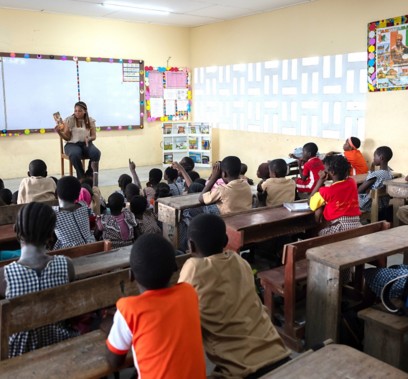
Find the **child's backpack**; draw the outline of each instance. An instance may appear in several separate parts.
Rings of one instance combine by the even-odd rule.
[[[384,306],[389,312],[394,313],[401,315],[408,315],[408,274],[404,274],[399,276],[395,278],[386,283],[382,289],[380,298]],[[405,279],[405,284],[400,299],[403,303],[403,306],[399,308],[392,303],[390,296],[391,289],[394,283],[401,279]]]

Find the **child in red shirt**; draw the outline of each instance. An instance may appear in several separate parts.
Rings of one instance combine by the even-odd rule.
[[[303,148],[302,158],[299,162],[299,167],[301,162],[305,162],[303,166],[303,170],[300,170],[300,178],[296,179],[296,187],[299,194],[305,194],[307,195],[311,193],[315,187],[319,178],[319,171],[324,171],[324,166],[321,160],[317,156],[318,148],[316,144],[311,142],[304,145]]]
[[[345,157],[339,155],[326,157],[323,162],[326,170],[319,172],[319,178],[310,199],[310,208],[315,211],[317,220],[323,224],[323,228],[319,231],[319,235],[333,234],[338,232],[355,228],[361,226],[359,215],[361,214],[359,207],[357,185],[355,181],[348,176],[350,165]],[[324,182],[329,179],[333,180],[333,184],[329,186],[324,186]]]

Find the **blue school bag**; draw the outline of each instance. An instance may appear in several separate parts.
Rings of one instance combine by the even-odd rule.
[[[380,297],[383,305],[389,312],[394,313],[400,315],[404,315],[408,316],[408,274],[404,274],[397,277],[393,279],[386,283],[382,289]],[[400,299],[403,303],[403,307],[397,307],[391,300],[390,294],[393,284],[400,279],[405,279],[405,284]]]

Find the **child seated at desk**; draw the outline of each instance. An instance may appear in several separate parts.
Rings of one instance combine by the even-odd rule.
[[[214,378],[257,378],[286,362],[290,353],[274,327],[256,292],[253,274],[250,265],[235,252],[224,250],[228,240],[225,223],[218,215],[202,214],[193,218],[188,229],[189,246],[193,257],[186,261],[181,270],[179,282],[186,282],[192,285],[198,293],[203,334],[204,346],[208,357],[216,366],[213,373]]]
[[[88,209],[85,203],[80,202],[76,202],[80,193],[81,185],[78,179],[72,176],[64,176],[58,181],[57,188],[57,193],[59,206],[54,206],[53,209],[57,217],[55,229],[55,234],[57,239],[53,248],[54,250],[64,248],[78,246],[84,244],[95,242],[95,239],[90,230],[89,217]]]
[[[241,162],[239,158],[235,156],[228,156],[223,159],[222,162],[217,162],[213,167],[211,176],[200,195],[199,200],[201,203],[206,205],[214,203],[217,205],[221,214],[244,211],[252,209],[252,193],[251,188],[246,180],[239,178],[241,166]],[[215,190],[211,191],[212,187],[221,177],[225,185],[218,186]]]
[[[311,195],[310,202],[310,208],[315,211],[317,222],[322,224],[323,228],[319,231],[318,235],[323,235],[332,234],[343,231],[356,228],[361,226],[359,217],[361,213],[359,209],[357,187],[356,183],[352,178],[348,177],[350,166],[346,158],[340,155],[328,156],[323,160],[325,171],[319,171],[319,179]],[[329,179],[334,182],[329,186],[324,186],[325,181]]]
[[[11,190],[4,188],[2,189],[0,189],[0,206],[9,205],[13,204],[12,203],[12,194]]]
[[[110,195],[108,199],[108,207],[110,210],[110,214],[104,214],[96,218],[96,228],[95,232],[98,236],[102,235],[102,239],[107,239],[111,241],[113,248],[116,248],[131,245],[134,240],[134,228],[137,226],[135,217],[131,211],[125,207],[124,196],[117,192]]]
[[[317,183],[319,176],[319,171],[324,171],[324,166],[321,160],[317,157],[318,149],[317,145],[311,142],[303,145],[302,155],[302,159],[298,159],[299,164],[300,178],[296,178],[296,185],[299,197],[304,198],[308,197],[312,192]],[[295,156],[291,155],[291,157],[296,158]],[[302,170],[301,166],[304,162]]]
[[[31,202],[20,209],[16,219],[15,230],[21,245],[21,257],[15,262],[0,268],[0,298],[9,299],[33,292],[65,284],[75,279],[74,267],[70,259],[61,255],[53,256],[47,255],[46,245],[52,237],[56,221],[56,215],[50,206],[41,203]],[[76,336],[78,333],[67,327],[62,323],[58,323],[14,334],[9,338],[9,358]]]
[[[378,189],[384,187],[383,181],[392,179],[392,174],[388,166],[388,162],[392,159],[393,153],[390,147],[386,146],[381,146],[376,149],[374,153],[374,160],[373,162],[374,166],[380,166],[379,170],[376,170],[369,172],[364,183],[363,183],[358,187],[359,199],[359,204],[360,208],[364,211],[370,211],[371,207],[371,198],[369,193],[371,189]],[[385,196],[380,198],[379,208],[382,209],[387,207],[389,202],[389,196]]]
[[[18,192],[17,204],[28,203],[34,201],[40,201],[56,200],[55,192],[56,190],[56,185],[53,179],[47,176],[47,167],[44,161],[37,159],[30,162],[29,166],[28,177],[23,179],[20,184]]]
[[[246,177],[246,173],[248,169],[248,167],[245,163],[241,163],[241,165],[240,178],[243,179],[247,180],[248,184],[252,186],[254,184],[253,180]]]
[[[266,204],[266,198],[264,192],[262,188],[262,184],[268,179],[270,178],[269,173],[269,166],[268,162],[264,162],[259,165],[256,173],[257,177],[261,179],[261,180],[257,185],[257,201],[255,205],[255,207],[261,206],[265,206]]]
[[[263,195],[266,199],[266,206],[273,206],[282,204],[285,202],[293,202],[295,199],[296,190],[296,186],[295,182],[291,179],[286,177],[287,169],[287,165],[284,159],[276,159],[269,162],[269,174],[270,178],[265,181],[260,185],[263,191]]]
[[[171,196],[178,196],[183,195],[184,191],[184,186],[182,182],[176,180],[179,176],[179,171],[175,168],[171,167],[167,167],[165,170],[164,175],[164,180],[166,180],[169,187]]]
[[[194,289],[188,283],[170,284],[171,275],[177,270],[174,249],[170,243],[161,236],[149,235],[143,235],[134,244],[131,251],[130,261],[132,280],[136,280],[141,294],[137,296],[130,296],[118,300],[112,328],[107,339],[108,359],[112,367],[117,368],[124,362],[127,352],[132,349],[134,362],[139,378],[149,379],[166,378],[189,379],[206,379],[206,371],[200,324],[200,318],[197,295]]]
[[[160,228],[158,224],[152,208],[148,208],[147,199],[142,196],[134,196],[130,202],[130,211],[134,214],[136,221],[137,225],[135,229],[135,238],[137,238],[141,235],[146,234],[162,234],[162,230]]]

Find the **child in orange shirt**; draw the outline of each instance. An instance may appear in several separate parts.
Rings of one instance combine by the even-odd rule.
[[[344,146],[343,144],[344,155],[351,166],[350,175],[364,174],[368,172],[368,165],[361,152],[358,150],[361,144],[360,140],[356,137],[349,137],[345,142]]]

